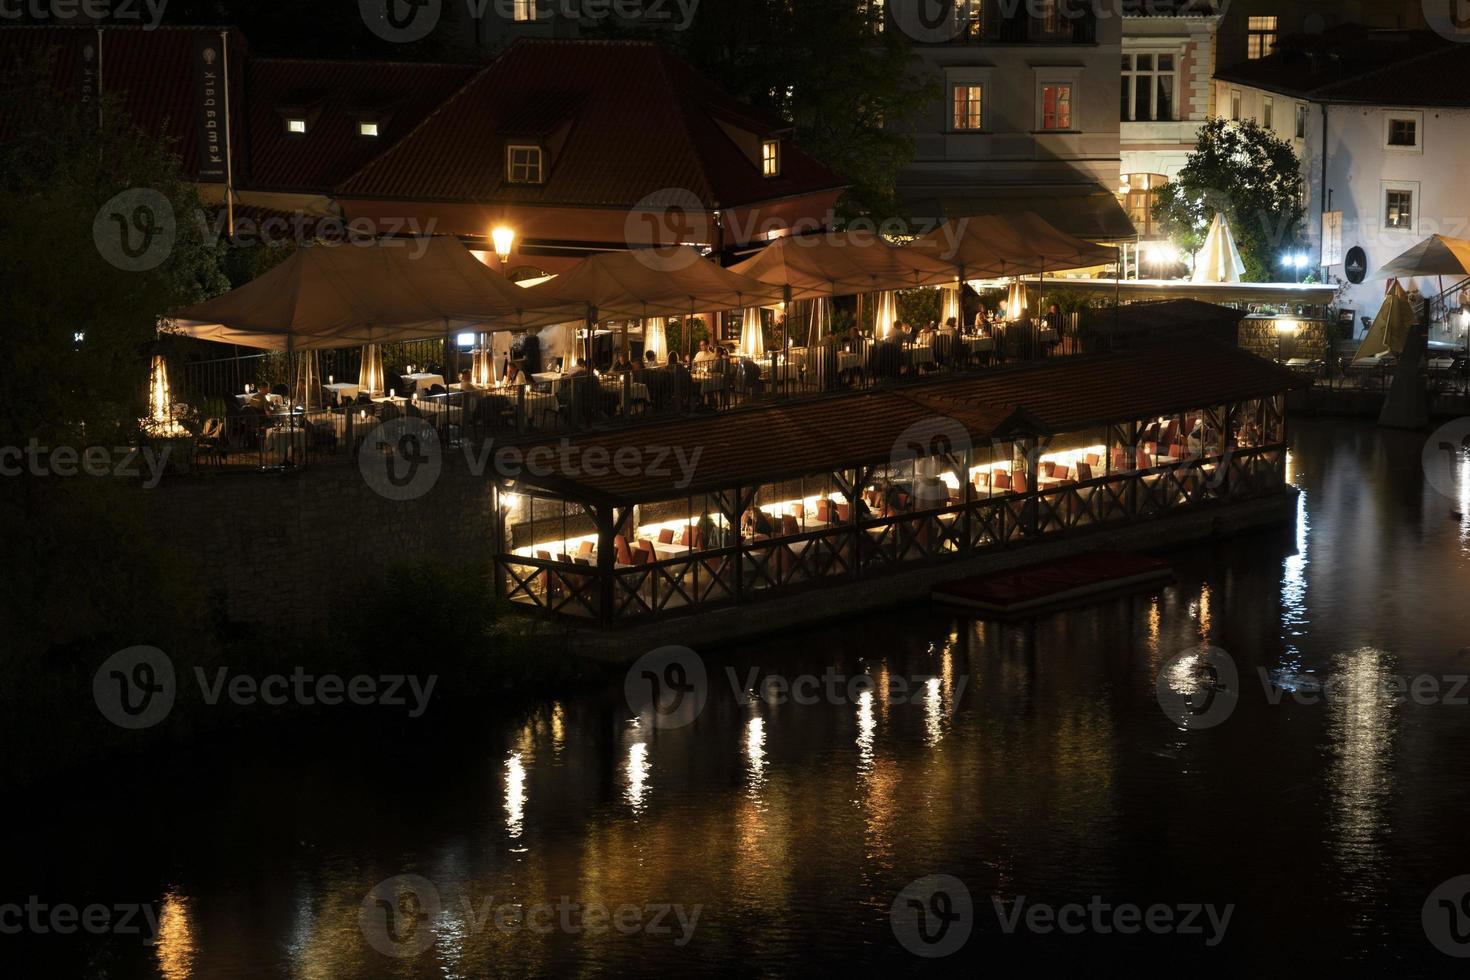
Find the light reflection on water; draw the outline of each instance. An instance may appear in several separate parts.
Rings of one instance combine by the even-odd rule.
[[[611,973],[663,977],[675,971],[777,973],[791,957],[819,952],[842,969],[911,969],[887,928],[887,906],[909,880],[937,871],[961,877],[983,909],[991,895],[1061,901],[1097,894],[1119,901],[1233,901],[1239,908],[1222,956],[1321,942],[1324,956],[1397,964],[1421,947],[1417,909],[1427,888],[1470,859],[1460,822],[1470,794],[1441,764],[1470,752],[1470,712],[1392,705],[1374,692],[1388,675],[1466,668],[1452,653],[1470,642],[1470,610],[1446,587],[1470,575],[1452,500],[1423,495],[1414,471],[1415,444],[1365,427],[1294,424],[1293,475],[1303,487],[1294,531],[1233,537],[1177,555],[1175,585],[1018,624],[975,623],[918,607],[727,651],[707,651],[709,671],[871,674],[872,688],[832,704],[744,703],[719,683],[694,723],[672,731],[631,715],[618,692],[565,698],[519,719],[426,738],[371,760],[323,749],[221,771],[167,808],[142,800],[132,830],[179,876],[161,900],[166,941],[148,951],[150,976],[432,977]],[[582,902],[702,904],[705,910],[689,947],[651,936],[508,932],[464,916],[490,902],[554,900],[563,895]],[[1154,700],[1155,671],[1171,656],[1215,644],[1236,659],[1244,691],[1232,718],[1208,731],[1180,733]],[[379,881],[405,872],[425,875],[443,893],[434,949],[413,960],[389,960],[366,945],[357,923],[363,895]],[[1344,698],[1325,704],[1269,703],[1256,680],[1257,668],[1344,679]],[[1104,965],[1151,952],[1078,938],[1070,953]],[[906,701],[888,697],[897,678],[916,683]],[[76,859],[104,869],[111,857],[101,848]]]

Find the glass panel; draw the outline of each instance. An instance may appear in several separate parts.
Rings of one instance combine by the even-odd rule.
[[[1162,121],[1169,121],[1173,119],[1173,75],[1158,75],[1157,80],[1157,107],[1154,119]]]
[[[1147,78],[1139,78],[1135,88],[1134,109],[1133,119],[1143,121],[1153,120],[1153,115],[1150,103],[1150,89]]]
[[[1153,70],[1153,55],[1149,54],[1140,54],[1136,56],[1137,69],[1141,71],[1149,70]]]
[[[1158,69],[1162,71],[1172,71],[1174,67],[1174,56],[1167,54],[1161,54],[1157,56],[1158,60]]]

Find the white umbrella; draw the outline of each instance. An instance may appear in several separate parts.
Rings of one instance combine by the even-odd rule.
[[[743,354],[752,358],[758,358],[764,355],[764,343],[762,323],[762,311],[758,306],[745,309],[741,334],[740,347]]]
[[[942,308],[940,318],[940,326],[947,324],[950,319],[954,319],[957,325],[961,325],[960,299],[960,290],[958,286],[952,288],[947,286],[941,288]]]
[[[668,356],[667,347],[666,329],[667,319],[663,317],[650,317],[643,320],[645,357],[649,351],[653,352],[658,362],[665,362]]]
[[[893,332],[898,317],[897,308],[896,293],[892,291],[884,291],[876,294],[875,299],[874,330],[876,338],[883,339],[889,337]]]
[[[1020,280],[1014,280],[1008,288],[1006,304],[1006,319],[1012,321],[1024,319],[1028,314],[1026,288],[1024,282]]]
[[[363,346],[358,383],[360,389],[370,395],[384,391],[384,374],[381,357],[378,345],[370,343]]]
[[[1202,248],[1196,254],[1192,282],[1241,282],[1245,267],[1234,242],[1227,222],[1222,214],[1216,213]]]

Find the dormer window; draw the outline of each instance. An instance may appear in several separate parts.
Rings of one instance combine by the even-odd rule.
[[[508,145],[507,150],[507,180],[512,183],[540,184],[544,182],[543,152],[541,146],[525,145]]]
[[[359,135],[365,137],[377,137],[380,135],[379,124],[375,121],[360,121],[358,125]]]
[[[780,150],[780,144],[778,140],[766,140],[761,143],[762,163],[762,176],[767,177],[774,177],[779,176],[781,171]]]
[[[301,117],[287,117],[285,122],[287,133],[297,135],[304,135],[307,131],[307,122],[305,118]]]

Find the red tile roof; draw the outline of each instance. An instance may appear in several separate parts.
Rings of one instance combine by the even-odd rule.
[[[1186,340],[1116,354],[1058,358],[1031,365],[996,369],[974,377],[903,386],[694,419],[669,421],[571,438],[578,447],[678,447],[687,458],[700,451],[689,487],[673,486],[681,471],[669,456],[667,475],[609,473],[593,478],[568,479],[555,475],[525,479],[530,483],[593,501],[646,502],[674,496],[782,480],[852,466],[887,461],[911,425],[949,418],[966,428],[973,446],[1029,434],[1077,432],[1116,422],[1136,420],[1280,393],[1304,383],[1299,376],[1238,348],[1203,340]]]
[[[251,59],[247,75],[250,108],[247,151],[241,181],[254,189],[325,193],[403,137],[477,72],[475,66],[272,58]],[[308,130],[303,136],[285,132],[285,109],[298,110],[308,117]],[[380,135],[368,138],[359,134],[359,121],[377,121]]]
[[[752,142],[790,129],[786,124],[762,118],[724,94],[659,43],[646,41],[518,40],[405,139],[338,186],[345,197],[616,207],[632,207],[657,189],[687,189],[709,208],[729,207],[844,186],[841,178],[783,139],[781,176],[762,178],[758,161],[746,155],[716,120],[721,119],[754,135]],[[509,184],[505,172],[505,143],[513,137],[535,138],[548,146],[549,166],[544,184]]]
[[[125,110],[141,130],[168,138],[188,175],[196,175],[199,164],[198,128],[196,124],[195,88],[192,84],[194,46],[198,37],[218,39],[221,28],[161,27],[155,30],[107,26],[101,31],[102,92],[120,97]],[[82,97],[81,74],[85,63],[95,64],[99,34],[93,27],[0,27],[0,70],[6,72],[29,65],[34,57],[54,53],[53,80],[58,92],[70,100]],[[237,118],[243,102],[241,79],[247,48],[239,31],[231,29],[231,100]],[[12,138],[15,116],[0,107],[0,140]]]

